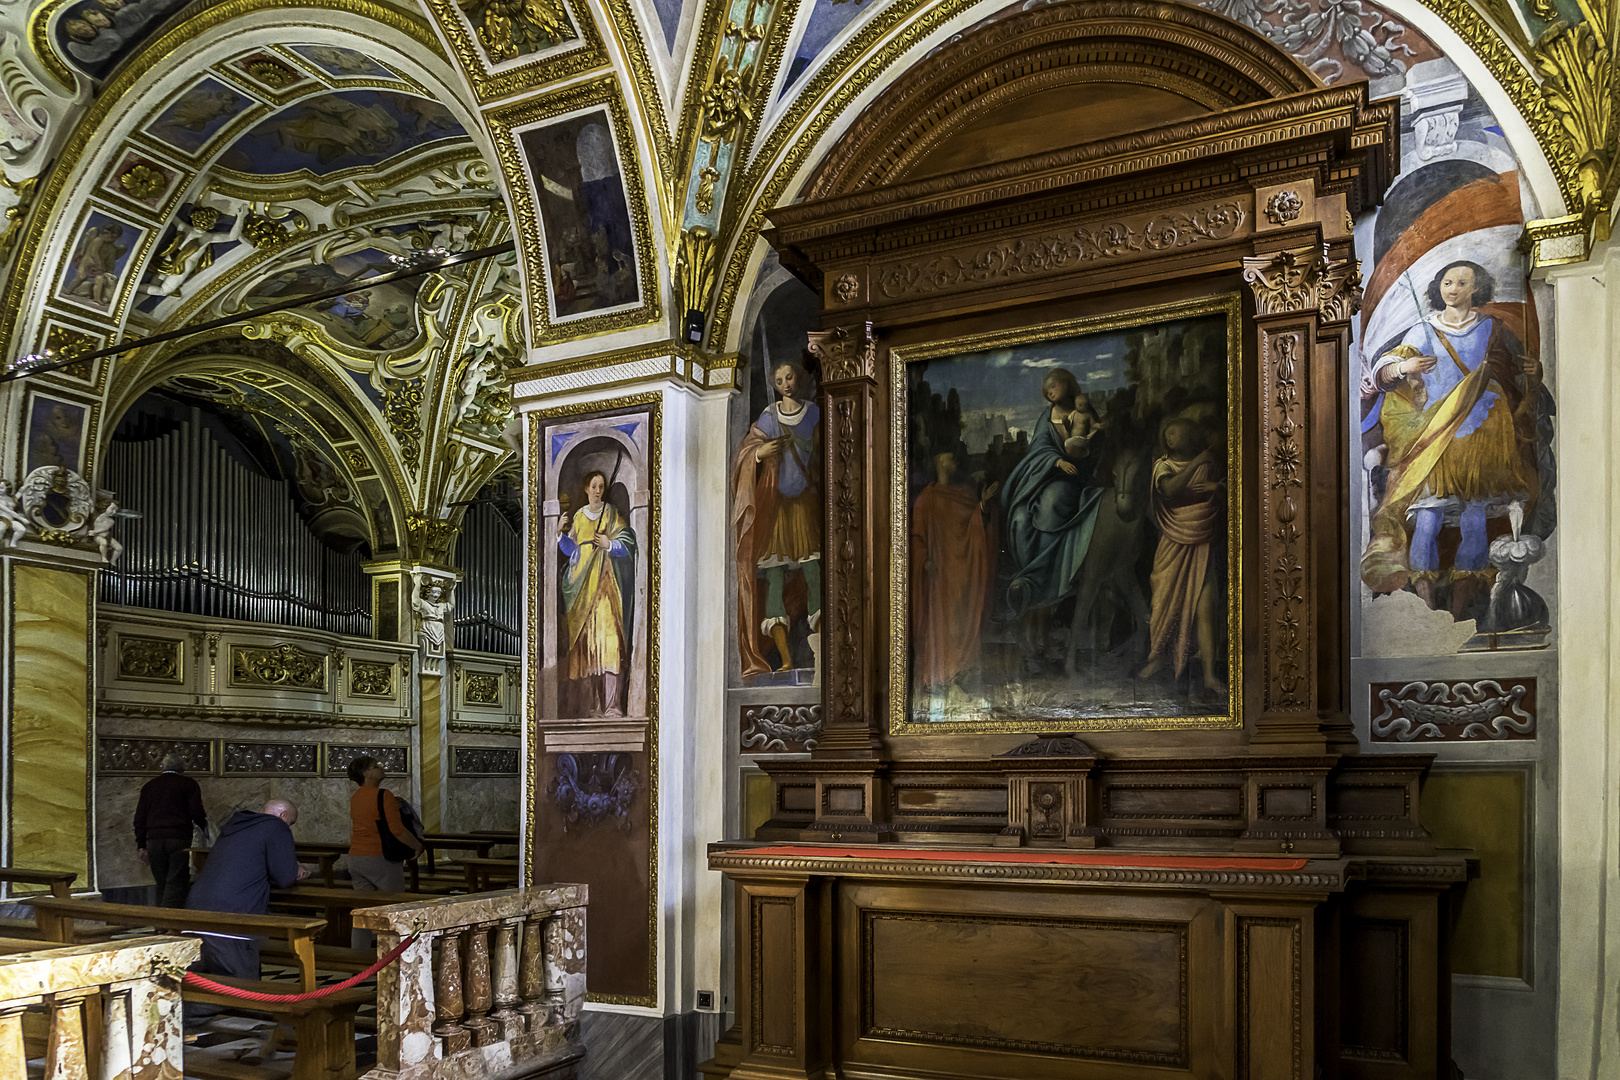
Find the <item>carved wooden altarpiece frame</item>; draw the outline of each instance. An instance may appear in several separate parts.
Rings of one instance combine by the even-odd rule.
[[[826,1076],[1122,1077],[1207,1076],[1419,1080],[1449,1069],[1448,903],[1468,867],[1455,853],[1440,855],[1422,825],[1418,794],[1432,756],[1361,753],[1348,719],[1350,321],[1361,299],[1351,217],[1380,200],[1398,164],[1398,103],[1370,101],[1366,84],[1326,88],[1267,39],[1197,7],[1146,0],[1064,0],[986,23],[930,53],[883,91],[825,154],[798,203],[771,211],[769,242],[822,299],[822,323],[807,343],[821,370],[825,520],[822,611],[823,733],[810,757],[755,758],[771,780],[771,816],[750,839],[711,846],[709,863],[736,883],[737,1024],[702,1071],[731,1080],[806,1080]],[[893,564],[896,484],[917,481],[911,462],[896,481],[896,381],[907,358],[961,339],[980,341],[1238,294],[1241,298],[1235,512],[1241,546],[1239,728],[1069,731],[1043,720],[1039,737],[934,723],[891,726],[894,606],[906,600]],[[1189,928],[1129,1017],[1077,1034],[1072,1022],[1116,1001],[1112,974],[1148,975],[1140,957],[1109,960],[1076,937],[1061,941],[1060,922],[1135,935]],[[1130,106],[1087,112],[1096,84],[1120,100],[1165,109],[1145,126]],[[1129,1030],[1153,1016],[1165,1021],[1154,1045]],[[1003,131],[1025,133],[1016,155],[997,142]],[[1026,999],[1001,991],[1013,985],[1044,988]]]
[[[890,637],[892,514],[893,353],[930,347],[933,343],[1234,293],[1243,293],[1241,458],[1243,547],[1241,734],[1159,731],[1147,744],[1160,748],[1271,747],[1284,754],[1354,750],[1347,701],[1347,475],[1343,448],[1351,318],[1359,307],[1360,275],[1349,227],[1351,215],[1377,202],[1397,167],[1397,103],[1371,101],[1365,84],[1323,88],[1284,57],[1255,53],[1247,31],[1176,4],[1106,2],[1056,5],[1009,19],[914,68],[839,141],[808,185],[816,199],[773,210],[770,243],[823,297],[823,326],[808,343],[822,370],[828,559],[824,571],[824,729],[819,759],[975,753],[1005,748],[1005,737],[929,736],[891,733]],[[966,107],[964,85],[1031,78],[1051,50],[1117,47],[1129,28],[1128,58],[1158,80],[1172,64],[1227,108],[1194,119],[976,168],[912,179],[905,173]],[[1097,735],[1096,747],[1111,753],[1144,745],[1147,733]],[[1029,731],[1062,727],[1047,720],[1026,726]]]

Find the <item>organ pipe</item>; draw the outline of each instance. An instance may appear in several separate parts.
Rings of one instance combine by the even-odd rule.
[[[193,408],[189,420],[155,437],[114,438],[103,471],[121,504],[143,515],[122,521],[125,558],[100,574],[100,597],[104,602],[244,621],[282,624],[355,636],[372,634],[371,585],[358,552],[346,555],[332,550],[307,528],[297,511],[290,482],[261,476],[221,445]]]
[[[518,656],[521,637],[521,543],[517,529],[489,502],[474,502],[463,519],[454,560],[463,569],[463,579],[455,589],[454,642],[456,649]]]

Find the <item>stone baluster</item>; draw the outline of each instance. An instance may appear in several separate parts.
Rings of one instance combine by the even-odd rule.
[[[548,1009],[543,948],[545,918],[532,916],[522,923],[518,984],[518,992],[522,1003],[518,1010],[525,1018],[530,1032],[539,1032],[547,1021]]]
[[[495,1008],[491,1018],[499,1025],[500,1040],[507,1041],[523,1033],[526,1028],[523,1018],[514,1007],[520,1002],[519,991],[517,940],[518,924],[508,919],[496,926],[493,960],[493,996]]]
[[[24,1046],[22,1019],[27,1004],[10,1004],[0,1009],[0,1076],[13,1076],[22,1077],[27,1075],[27,1056]]]
[[[432,1032],[443,1040],[445,1057],[467,1050],[471,1046],[470,1032],[460,1022],[465,1012],[460,951],[460,931],[440,934],[438,954],[434,969],[435,1022],[432,1027]]]
[[[573,907],[559,910],[544,922],[544,953],[546,997],[552,1010],[552,1022],[565,1026],[577,1020],[582,1008],[585,991],[585,907]]]
[[[103,1000],[103,1034],[100,1071],[97,1075],[104,1080],[120,1080],[133,1075],[133,1060],[129,1019],[129,1007],[131,1000],[131,988],[126,985],[108,987]]]
[[[85,1021],[85,999],[100,988],[81,988],[47,996],[49,1023],[46,1045],[44,1080],[90,1080]]]
[[[484,1046],[497,1040],[496,1025],[486,1017],[492,1006],[491,973],[488,924],[476,924],[468,928],[468,949],[465,961],[464,995],[468,1017],[463,1026],[469,1030],[474,1046]]]
[[[129,988],[126,1018],[129,1034],[131,1059],[131,1080],[171,1080],[178,1063],[183,1060],[184,1042],[179,979],[163,982],[153,979],[142,979],[126,984]]]

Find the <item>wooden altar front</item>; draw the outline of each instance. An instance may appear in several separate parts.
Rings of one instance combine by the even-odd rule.
[[[1398,104],[1370,101],[1365,83],[1327,88],[1263,37],[1198,8],[1136,0],[1069,0],[995,20],[928,55],[877,98],[823,157],[799,202],[771,212],[771,244],[822,297],[822,325],[808,343],[820,382],[825,538],[822,548],[823,734],[808,758],[758,759],[771,781],[772,818],[750,839],[712,846],[709,864],[736,882],[736,1024],[703,1071],[733,1080],[839,1077],[1174,1077],[1415,1079],[1449,1074],[1448,907],[1468,868],[1460,854],[1436,853],[1418,808],[1428,756],[1362,754],[1348,719],[1350,321],[1361,302],[1352,217],[1380,200],[1398,161]],[[1130,310],[1200,310],[1222,304],[1234,317],[1231,503],[1234,611],[1229,721],[928,724],[896,705],[908,692],[904,544],[904,356],[936,342],[1011,340],[1021,328],[1085,323]]]

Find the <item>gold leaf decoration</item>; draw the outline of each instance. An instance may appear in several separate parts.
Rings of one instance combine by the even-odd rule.
[[[711,231],[702,227],[694,227],[682,233],[676,261],[674,284],[684,311],[706,311],[717,277],[715,245]]]
[[[157,196],[167,184],[167,178],[159,169],[138,162],[118,176],[118,184],[125,193],[138,200],[149,200]]]
[[[1613,62],[1609,48],[1600,41],[1591,23],[1566,24],[1557,21],[1540,36],[1533,51],[1535,70],[1541,77],[1540,91],[1567,139],[1573,154],[1581,204],[1577,209],[1590,215],[1600,212],[1614,159],[1616,139]]]
[[[493,63],[500,63],[547,49],[577,37],[561,0],[456,0],[475,28],[479,39]]]
[[[262,84],[273,89],[280,89],[297,82],[303,77],[281,62],[265,57],[249,60],[244,66],[246,73]]]

